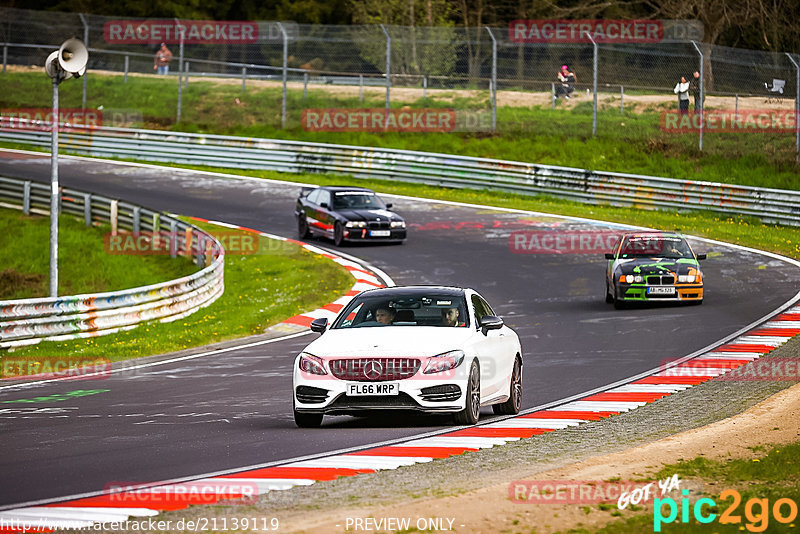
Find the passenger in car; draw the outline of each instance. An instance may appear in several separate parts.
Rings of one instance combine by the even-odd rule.
[[[393,323],[395,316],[395,311],[393,308],[386,306],[379,306],[375,311],[375,318],[377,322],[386,325],[390,325]]]

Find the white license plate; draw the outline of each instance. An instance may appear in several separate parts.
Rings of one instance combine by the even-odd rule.
[[[675,295],[675,287],[647,287],[647,294],[652,295]]]
[[[347,385],[347,396],[354,396],[397,395],[399,394],[399,383],[356,383]]]
[[[370,232],[370,236],[373,237],[389,237],[392,233],[388,230],[373,230],[371,231]]]

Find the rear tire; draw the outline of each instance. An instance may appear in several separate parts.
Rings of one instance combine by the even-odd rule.
[[[479,366],[475,360],[471,365],[467,386],[465,408],[455,415],[455,422],[460,425],[473,425],[478,422],[480,413],[480,375]]]
[[[492,405],[493,412],[497,415],[514,415],[519,413],[521,407],[522,387],[522,364],[520,358],[515,358],[514,366],[510,380],[510,393],[507,401],[499,404]]]
[[[320,428],[323,418],[323,414],[311,413],[305,413],[294,410],[294,419],[297,426],[301,428]]]

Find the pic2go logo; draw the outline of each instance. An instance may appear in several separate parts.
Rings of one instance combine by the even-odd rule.
[[[747,522],[744,526],[749,532],[763,532],[768,528],[770,512],[779,523],[786,524],[790,523],[796,519],[798,514],[798,506],[792,499],[782,498],[775,501],[770,510],[769,499],[763,498],[751,498],[745,503],[744,512]],[[704,510],[704,506],[714,508],[718,505],[713,499],[707,498],[698,499],[692,507],[687,497],[689,490],[682,490],[683,497],[680,505],[681,523],[688,523],[690,519],[690,509],[696,521],[703,524],[711,523],[717,518],[717,514]],[[653,528],[654,532],[661,532],[663,524],[673,523],[678,518],[679,506],[673,498],[656,499],[654,501],[654,515]],[[742,500],[740,493],[736,490],[725,490],[720,495],[720,499],[724,501],[731,498],[732,502],[719,517],[719,523],[724,524],[742,524],[742,517],[735,514]],[[663,514],[665,505],[668,509],[667,516]]]

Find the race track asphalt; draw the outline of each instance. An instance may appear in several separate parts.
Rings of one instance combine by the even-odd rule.
[[[111,484],[159,481],[260,464],[279,464],[295,458],[408,437],[445,428],[451,423],[444,416],[382,419],[327,417],[322,429],[297,429],[293,423],[291,404],[291,368],[295,355],[313,338],[311,334],[266,345],[113,375],[105,380],[58,382],[0,391],[0,434],[2,438],[0,507],[101,490]],[[710,254],[705,262],[706,296],[703,306],[663,306],[615,310],[603,301],[605,261],[602,254],[541,254],[513,253],[508,236],[514,231],[608,231],[614,226],[483,208],[386,197],[410,224],[408,242],[401,246],[349,246],[342,250],[387,272],[397,284],[432,284],[470,286],[480,291],[521,338],[525,364],[523,408],[531,408],[615,382],[703,348],[731,334],[777,308],[797,292],[800,271],[791,264],[737,248],[693,240],[694,250]],[[60,162],[61,185],[126,200],[154,209],[221,221],[295,238],[293,206],[300,187],[294,184],[222,178],[192,171],[137,166],[63,157]],[[49,182],[49,158],[0,153],[0,175]],[[76,390],[101,390],[79,398],[58,397]],[[41,397],[45,399],[30,403],[7,402]],[[484,409],[482,422],[491,418],[491,411]]]

